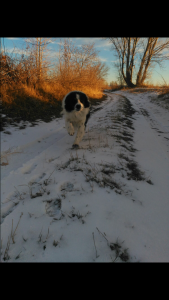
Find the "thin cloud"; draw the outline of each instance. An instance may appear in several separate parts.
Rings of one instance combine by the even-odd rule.
[[[99,56],[100,57],[98,57],[100,61],[107,62],[107,59]]]
[[[105,39],[105,40],[102,38],[92,38],[88,37],[90,38],[74,38],[75,42],[77,39],[79,43],[80,41],[79,45],[87,43],[95,43],[95,47],[100,47],[98,48],[104,47],[106,48],[111,46],[111,42],[110,41]]]
[[[109,48],[111,47],[111,42],[109,40],[99,39],[99,40],[96,46],[100,48],[101,47],[105,48],[104,50],[106,49],[107,50],[106,48]]]
[[[110,61],[114,63],[115,62],[119,62],[119,60],[117,58],[116,60],[112,60]]]
[[[8,37],[7,39],[14,40],[18,40],[19,38],[12,37]]]

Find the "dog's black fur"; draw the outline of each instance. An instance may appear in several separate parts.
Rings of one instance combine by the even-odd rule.
[[[88,98],[85,93],[78,91],[79,92],[73,91],[71,92],[66,96],[65,100],[64,107],[67,112],[69,112],[73,111],[75,106],[77,103],[76,93],[78,93],[80,97],[78,98],[80,98],[80,102],[84,105],[84,108],[90,107],[90,103]],[[86,129],[86,125],[90,116],[90,110],[89,112],[86,116],[85,127]]]
[[[62,102],[63,112],[63,113],[65,120],[65,126],[67,130],[70,135],[74,135],[75,131],[75,127],[77,129],[77,133],[76,138],[74,142],[73,147],[78,146],[83,136],[85,131],[86,125],[90,116],[90,107],[91,105],[89,100],[86,94],[80,91],[72,91],[65,96]]]
[[[90,117],[90,111],[86,116],[86,120],[84,126],[85,124],[85,129],[86,127],[86,123],[87,125],[88,120]]]

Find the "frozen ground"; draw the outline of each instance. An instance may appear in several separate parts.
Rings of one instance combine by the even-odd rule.
[[[130,262],[169,262],[169,111],[151,100],[157,96],[155,92],[137,93],[120,91],[115,93],[107,93],[107,100],[101,103],[93,113],[87,124],[86,132],[78,150],[71,149],[74,137],[69,136],[64,127],[64,122],[62,118],[53,121],[49,123],[39,122],[38,126],[32,127],[27,123],[25,129],[20,130],[15,127],[9,126],[6,131],[1,133],[1,256],[1,262]]]

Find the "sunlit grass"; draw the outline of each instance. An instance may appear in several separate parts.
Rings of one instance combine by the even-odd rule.
[[[78,90],[82,91],[87,94],[92,103],[95,104],[95,100],[100,100],[104,98],[103,87],[93,87],[78,85],[74,86],[72,85],[63,87],[60,83],[50,82],[44,82],[35,88],[32,86],[28,86],[25,84],[15,84],[1,88],[2,109],[2,113],[7,117],[3,117],[1,123],[1,131],[4,130],[5,125],[10,122],[10,124],[14,125],[18,123],[22,120],[31,122],[34,125],[35,120],[42,120],[48,122],[57,117],[61,117],[62,104],[62,100],[67,93],[73,90]]]

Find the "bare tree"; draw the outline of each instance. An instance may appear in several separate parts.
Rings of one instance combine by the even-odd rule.
[[[117,57],[118,55],[119,62],[118,66],[123,77],[125,81],[128,86],[133,87],[135,86],[132,81],[133,71],[135,55],[136,48],[139,38],[132,38],[128,37],[130,38],[109,38],[112,43],[112,49],[115,50]]]
[[[136,37],[115,38],[111,37],[109,39],[112,44],[112,50],[114,50],[118,58],[120,71],[127,85],[131,87],[139,86],[143,84],[148,75],[148,71],[151,67],[157,63],[162,67],[164,61],[169,59],[169,39],[160,39],[157,37],[140,38]],[[135,70],[135,67],[138,67],[136,78],[136,84],[133,83],[133,70]],[[137,62],[139,57],[139,63]]]
[[[81,87],[86,86],[95,87],[101,85],[104,79],[107,74],[109,68],[103,63],[99,61],[97,54],[98,53],[95,49],[93,44],[87,44],[80,47],[76,47],[69,39],[65,39],[64,41],[60,43],[60,47],[59,51],[58,62],[56,68],[56,80],[64,87],[68,89],[72,86],[76,86]]]
[[[25,39],[26,45],[27,43],[27,49],[28,47],[33,55],[34,55],[36,63],[36,72],[37,82],[40,83],[43,74],[44,75],[45,73],[45,69],[49,67],[50,62],[48,61],[47,60],[47,53],[49,53],[48,49],[47,51],[47,46],[55,39],[49,38],[35,37],[37,38],[29,38]]]

